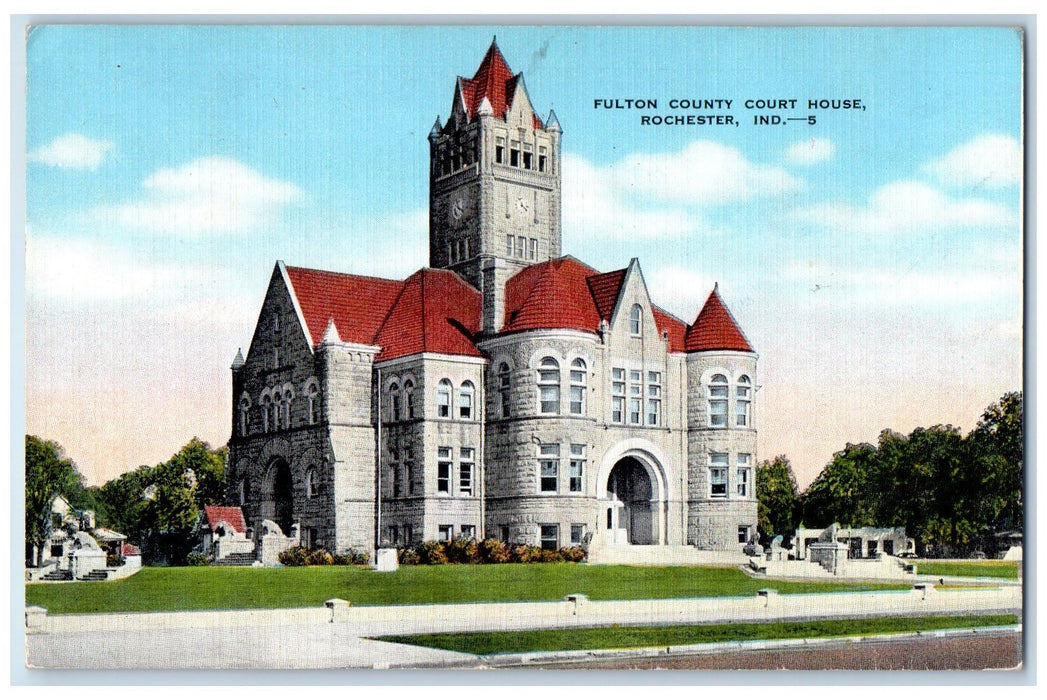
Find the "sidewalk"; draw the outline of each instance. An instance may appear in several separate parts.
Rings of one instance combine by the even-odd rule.
[[[1023,591],[1014,585],[988,589],[936,591],[929,586],[924,590],[780,596],[773,592],[746,598],[683,599],[627,601],[572,601],[524,603],[349,607],[338,611],[322,608],[278,610],[46,616],[32,618],[26,638],[28,665],[47,668],[162,669],[203,668],[226,669],[253,668],[342,668],[476,666],[480,660],[470,655],[370,641],[366,637],[400,634],[626,625],[701,624],[862,617],[1021,612]]]

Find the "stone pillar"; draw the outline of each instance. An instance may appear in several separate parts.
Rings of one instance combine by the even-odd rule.
[[[505,309],[505,284],[509,276],[509,269],[505,261],[498,258],[485,258],[482,263],[482,292],[483,296],[482,313],[482,329],[484,333],[492,334],[499,332],[503,324]]]

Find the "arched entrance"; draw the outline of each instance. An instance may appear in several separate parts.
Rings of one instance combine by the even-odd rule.
[[[289,465],[283,458],[277,458],[270,465],[267,477],[269,488],[268,499],[265,505],[265,515],[279,526],[285,536],[290,534],[291,528],[294,522],[293,513],[293,482]]]
[[[620,545],[630,544],[637,545],[658,544],[660,539],[657,491],[646,466],[635,457],[627,456],[616,462],[607,477],[603,526],[606,530],[606,539],[609,544]]]

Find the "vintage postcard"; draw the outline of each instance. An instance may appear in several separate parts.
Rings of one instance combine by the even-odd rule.
[[[26,28],[25,414],[25,663],[29,677],[56,669],[824,669],[885,670],[1021,669],[1023,662],[1024,409],[1023,328],[1024,31],[987,26],[458,26],[37,24]]]

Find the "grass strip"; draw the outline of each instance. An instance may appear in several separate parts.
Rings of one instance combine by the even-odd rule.
[[[375,640],[436,648],[478,655],[548,651],[643,648],[738,641],[825,638],[1010,625],[1019,624],[1018,615],[980,615],[976,616],[951,616],[836,620],[770,623],[751,623],[654,627],[614,627],[437,634],[382,636]]]
[[[920,561],[916,563],[916,570],[918,574],[925,575],[959,577],[987,577],[1011,579],[1017,579],[1019,572],[1019,562],[986,560],[988,561],[956,562],[942,562]]]
[[[397,572],[375,572],[368,568],[339,566],[271,568],[231,567],[148,567],[128,579],[110,582],[79,582],[59,584],[26,584],[26,604],[45,607],[50,614],[294,608],[320,606],[330,598],[342,598],[355,605],[385,605],[496,602],[557,601],[571,593],[583,593],[593,600],[621,600],[752,596],[761,588],[773,588],[784,594],[903,590],[910,588],[909,584],[812,582],[755,580],[733,567],[661,567],[593,566],[574,564],[505,564],[501,565],[457,565],[401,567]]]

